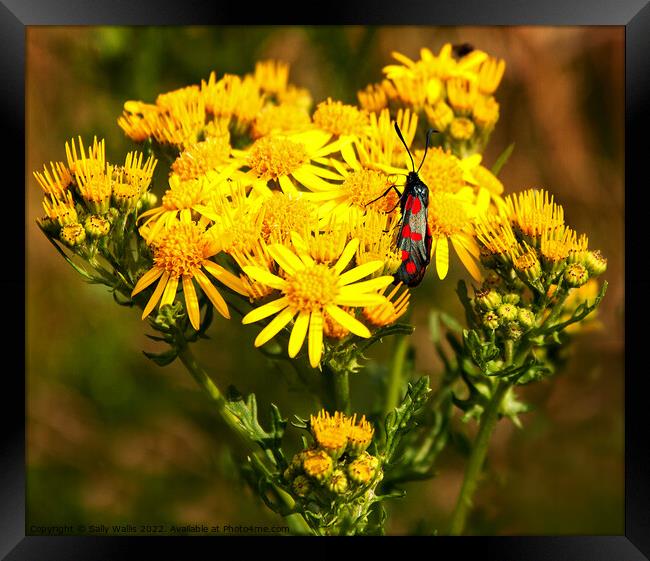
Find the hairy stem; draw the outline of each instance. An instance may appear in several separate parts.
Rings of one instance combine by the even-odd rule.
[[[388,415],[398,404],[400,397],[400,390],[403,380],[403,376],[404,364],[408,348],[409,341],[407,336],[403,335],[398,335],[395,340],[395,349],[391,367],[390,376],[388,381],[384,411],[384,416]]]
[[[487,452],[490,439],[498,418],[498,412],[502,401],[510,385],[500,380],[490,402],[481,417],[479,429],[466,469],[462,485],[452,517],[449,529],[449,535],[461,535],[464,530],[467,516],[472,505],[472,499],[478,483]]]
[[[333,376],[334,404],[335,403],[336,410],[340,411],[346,414],[350,414],[350,400],[349,377],[348,371],[332,372]]]

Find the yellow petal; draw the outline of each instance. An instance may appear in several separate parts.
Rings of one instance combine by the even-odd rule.
[[[394,279],[392,276],[383,276],[341,287],[339,290],[340,295],[347,295],[373,292],[386,287],[393,283]]]
[[[359,238],[354,238],[347,244],[337,262],[334,267],[335,272],[339,274],[342,272],[352,259],[359,245]]]
[[[286,287],[286,281],[283,279],[259,267],[253,266],[244,266],[243,269],[244,273],[252,279],[272,288],[281,290]]]
[[[291,175],[300,183],[307,188],[313,191],[330,191],[337,186],[324,180],[307,169],[306,166],[302,166],[291,173]]]
[[[220,282],[229,288],[238,293],[245,296],[248,296],[248,292],[244,284],[240,278],[231,273],[221,266],[211,261],[206,260],[203,263],[204,268],[214,277]]]
[[[309,324],[310,312],[300,312],[293,327],[289,341],[288,348],[288,354],[290,358],[294,358],[297,354],[302,346],[306,335]]]
[[[438,275],[440,279],[444,279],[448,273],[449,259],[449,251],[447,239],[445,236],[439,238],[437,243],[436,260],[436,268]]]
[[[306,164],[301,167],[302,169],[324,179],[329,179],[338,181],[345,179],[338,174],[326,168],[310,164]]]
[[[328,305],[326,308],[327,313],[337,322],[344,327],[345,327],[351,332],[361,337],[370,337],[370,332],[368,328],[348,313],[334,305]]]
[[[295,314],[291,309],[286,308],[278,314],[258,335],[254,342],[255,347],[260,347],[273,337],[292,320]]]
[[[178,277],[172,277],[170,276],[162,296],[160,303],[160,307],[174,303],[177,288],[178,286]]]
[[[339,278],[339,286],[347,285],[371,274],[384,267],[384,262],[380,260],[375,260],[363,264],[343,273]]]
[[[358,161],[352,144],[347,144],[341,148],[341,153],[344,160],[348,165],[354,169],[359,167]]]
[[[213,285],[209,279],[201,270],[197,270],[194,275],[194,277],[204,292],[208,297],[220,314],[227,319],[230,319],[229,311],[225,301],[221,295]]]
[[[305,269],[305,267],[301,260],[291,250],[280,244],[273,244],[268,247],[268,252],[285,271],[291,275],[293,275],[296,271]]]
[[[284,193],[294,193],[298,191],[295,186],[291,180],[287,175],[283,175],[278,178],[279,182],[281,188]]]
[[[461,261],[464,265],[470,274],[476,282],[481,282],[482,276],[480,271],[476,263],[467,250],[463,246],[460,242],[457,242],[452,236],[451,241],[454,248]]]
[[[308,351],[310,363],[313,368],[318,368],[322,354],[323,342],[323,318],[320,311],[314,311],[311,315],[309,327],[308,346]]]
[[[197,296],[191,277],[187,276],[183,276],[182,279],[183,290],[185,297],[186,307],[190,321],[195,330],[199,331],[200,325],[200,313]]]
[[[280,312],[288,306],[288,300],[285,296],[273,301],[265,304],[249,312],[242,320],[242,324],[250,324]]]
[[[386,302],[386,298],[384,296],[377,294],[341,294],[334,298],[335,304],[343,306],[374,306],[382,304]]]
[[[159,300],[161,296],[169,278],[170,274],[169,272],[165,272],[160,279],[156,288],[150,299],[145,307],[143,311],[142,319],[145,319],[151,312],[155,307]]]
[[[131,294],[133,296],[140,292],[149,286],[163,274],[164,269],[155,267],[145,273],[137,282]]]

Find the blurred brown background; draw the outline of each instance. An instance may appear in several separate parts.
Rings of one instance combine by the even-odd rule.
[[[108,160],[118,161],[132,146],[115,123],[126,98],[153,101],[158,93],[206,79],[210,72],[252,72],[256,60],[273,57],[292,63],[290,81],[311,90],[316,104],[328,96],[355,103],[357,89],[380,79],[393,49],[415,58],[423,46],[437,52],[444,42],[469,43],[507,61],[506,74],[497,95],[502,115],[483,159],[489,166],[512,140],[516,151],[501,173],[507,193],[533,187],[547,187],[564,207],[566,220],[609,258],[609,290],[599,312],[602,329],[577,336],[566,370],[552,380],[524,388],[521,394],[534,408],[522,417],[524,431],[500,422],[489,455],[489,474],[479,491],[468,531],[477,534],[623,534],[624,243],[623,124],[624,29],[620,27],[530,27],[360,28],[356,27],[138,28],[28,28],[26,218],[27,249],[27,525],[143,523],[269,524],[282,523],[237,482],[227,445],[231,439],[210,404],[179,363],[161,369],[146,359],[140,351],[156,349],[136,311],[116,306],[106,288],[85,284],[54,250],[33,222],[42,214],[40,189],[31,174],[46,162],[65,159],[64,142],[80,134],[88,144],[95,134],[106,139]],[[242,393],[256,392],[263,416],[273,400],[287,417],[312,413],[313,400],[251,350],[256,329],[218,319],[210,330],[211,340],[198,344],[197,355],[222,387],[234,382]],[[436,479],[409,485],[406,499],[392,502],[388,533],[409,535],[421,528],[445,527],[462,479],[463,458],[450,447],[441,458]],[[440,373],[427,333],[427,315],[434,306],[458,314],[453,288],[463,269],[453,260],[450,277],[441,283],[430,275],[412,297],[418,370],[438,380]],[[364,407],[358,393],[369,383],[362,373],[353,383],[358,408]],[[391,342],[371,353],[379,361],[391,356]],[[288,454],[297,443],[297,429],[289,428]]]

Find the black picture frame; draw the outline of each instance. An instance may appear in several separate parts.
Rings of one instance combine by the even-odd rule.
[[[431,556],[452,555],[458,559],[479,551],[483,559],[542,561],[634,561],[650,558],[650,439],[647,429],[647,397],[643,390],[644,368],[634,368],[642,358],[644,298],[650,291],[650,277],[645,277],[645,260],[641,194],[648,187],[643,174],[645,140],[650,132],[650,121],[643,102],[649,98],[650,8],[646,0],[590,1],[549,0],[535,3],[519,0],[438,2],[377,0],[370,2],[327,3],[317,6],[314,18],[278,9],[277,5],[264,8],[191,0],[177,3],[165,0],[135,2],[83,0],[1,0],[0,5],[0,88],[3,136],[8,142],[3,168],[3,197],[16,197],[16,203],[4,209],[16,209],[26,202],[19,186],[25,183],[25,32],[28,25],[93,25],[100,24],[157,25],[283,23],[466,25],[612,25],[625,27],[626,148],[625,169],[626,299],[633,304],[626,309],[625,458],[625,534],[617,536],[510,537],[434,538],[429,546]],[[112,537],[38,537],[25,535],[25,387],[19,371],[27,365],[19,360],[16,366],[3,362],[4,396],[1,412],[0,527],[0,557],[9,560],[118,559],[137,558],[188,558],[188,538]],[[25,271],[25,250],[21,255],[16,233],[25,229],[24,216],[12,210],[3,211],[2,253],[8,266],[0,276],[5,313],[19,319],[21,301],[25,302],[25,279],[15,272]],[[4,336],[5,348],[15,351],[26,346],[19,326]]]

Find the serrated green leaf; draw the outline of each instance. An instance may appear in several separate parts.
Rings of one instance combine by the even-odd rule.
[[[515,147],[515,143],[513,142],[503,151],[497,159],[495,163],[492,167],[491,171],[494,175],[498,177],[498,175],[503,167],[509,159]]]

